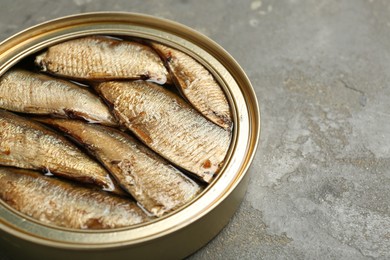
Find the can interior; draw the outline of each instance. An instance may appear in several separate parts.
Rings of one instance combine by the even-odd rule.
[[[91,35],[103,35],[115,37],[145,39],[159,42],[184,52],[194,58],[209,70],[224,91],[230,105],[234,124],[232,141],[223,166],[219,174],[203,192],[190,202],[179,209],[161,218],[146,223],[124,228],[105,230],[74,230],[43,224],[17,212],[1,201],[0,211],[0,229],[17,237],[40,244],[76,248],[111,247],[120,245],[135,245],[174,234],[196,223],[207,222],[207,226],[213,223],[222,222],[216,225],[216,229],[211,229],[209,238],[215,235],[226,224],[242,197],[244,192],[232,196],[243,179],[256,150],[259,132],[259,116],[256,98],[248,80],[236,62],[220,47],[204,36],[186,27],[165,20],[139,15],[101,13],[68,17],[42,24],[24,31],[8,39],[1,44],[0,51],[0,75],[20,62],[29,64],[31,56],[52,45],[75,38]],[[208,219],[209,213],[221,206],[225,207],[222,211],[228,213],[224,217]],[[226,205],[226,199],[230,196],[235,201]]]

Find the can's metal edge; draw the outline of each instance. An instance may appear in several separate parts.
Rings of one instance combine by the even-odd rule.
[[[77,22],[84,26],[87,21],[93,24],[98,23],[129,22],[136,25],[141,21],[148,20],[147,27],[153,28],[155,24],[160,30],[163,24],[167,25],[163,30],[177,36],[182,37],[193,44],[197,44],[205,51],[217,58],[226,68],[233,77],[245,97],[247,107],[249,124],[248,139],[249,146],[246,150],[247,156],[240,169],[241,173],[238,178],[223,196],[219,203],[210,208],[185,226],[179,228],[174,232],[137,244],[130,246],[126,244],[120,245],[110,248],[103,247],[101,249],[92,245],[90,250],[76,247],[72,249],[66,246],[62,248],[57,244],[47,244],[33,243],[39,238],[32,238],[28,241],[1,231],[3,233],[1,237],[10,246],[16,246],[14,252],[18,251],[17,247],[23,244],[30,248],[29,252],[44,252],[49,255],[61,252],[63,256],[68,254],[73,255],[76,251],[80,257],[83,252],[96,253],[100,255],[104,252],[113,256],[118,256],[131,250],[138,253],[143,257],[163,256],[179,258],[186,256],[201,247],[213,237],[225,226],[243,198],[249,178],[246,173],[256,151],[260,132],[260,114],[256,96],[247,77],[235,60],[217,44],[194,30],[171,21],[139,14],[111,13],[90,13],[81,15],[71,16],[50,21],[26,30],[8,39],[0,44],[0,69],[4,70],[13,65],[12,61],[7,64],[3,64],[6,45],[12,43],[14,53],[9,53],[12,57],[19,49],[23,49],[23,40],[31,40],[40,35],[37,31],[42,29],[44,34],[54,30],[58,30],[58,26],[70,26],[68,22],[73,21],[72,26],[76,26]],[[151,245],[157,250],[150,250]],[[34,31],[38,34],[30,34]],[[25,35],[31,35],[28,39]]]

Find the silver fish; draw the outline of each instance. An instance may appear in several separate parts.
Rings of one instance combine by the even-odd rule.
[[[202,189],[197,184],[171,165],[165,160],[128,135],[124,133],[108,127],[88,124],[76,120],[56,119],[42,119],[42,121],[63,131],[72,137],[87,148],[111,173],[116,179],[123,189],[129,192],[138,202],[141,206],[154,215],[159,216],[178,208],[193,199]]]
[[[28,71],[17,69],[12,69],[3,75],[0,79],[0,108],[18,112],[37,114],[44,115],[51,114],[63,117],[73,117],[82,118],[90,122],[99,123],[107,125],[115,125],[117,124],[111,115],[107,107],[100,99],[85,88],[80,87],[67,81],[54,78],[41,74],[33,73]]]
[[[168,73],[159,57],[154,50],[147,46],[134,42],[123,41],[111,38],[99,36],[92,36],[71,40],[49,47],[48,50],[37,56],[34,62],[44,71],[61,76],[74,79],[99,80],[126,79],[147,79],[163,85],[167,81]]]
[[[144,81],[134,81],[132,82],[107,82],[98,84],[95,88],[101,95],[113,108],[113,113],[119,121],[135,134],[146,145],[172,163],[194,174],[204,181],[208,183],[212,180],[213,176],[219,171],[229,148],[231,137],[231,132],[223,129],[209,121],[202,116],[181,99],[172,93],[160,86]]]
[[[0,167],[0,198],[10,206],[22,213],[27,215],[44,223],[55,225],[68,228],[81,229],[103,229],[123,227],[145,222],[150,219],[133,201],[103,192],[84,187],[54,178],[50,178],[30,170],[17,169],[5,167]]]
[[[0,165],[11,166],[28,169],[43,170],[49,175],[51,174],[87,183],[93,183],[107,190],[122,193],[115,185],[108,172],[100,165],[82,152],[73,144],[65,138],[38,123],[5,111],[0,109]]]
[[[184,97],[191,103],[191,105],[212,122],[226,129],[230,129],[232,126],[232,121],[230,108],[225,95],[221,88],[207,69],[194,59],[188,55],[176,49],[160,44],[154,42],[150,44],[160,55],[164,60],[167,65],[175,84]]]

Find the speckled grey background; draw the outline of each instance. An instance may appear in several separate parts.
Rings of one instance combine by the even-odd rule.
[[[205,247],[189,258],[193,259],[390,259],[390,253],[390,80],[390,2],[385,0],[359,0],[341,1],[337,0],[233,1],[173,1],[131,1],[83,0],[39,1],[1,0],[0,17],[0,36],[1,40],[31,25],[68,14],[103,10],[140,12],[174,20],[194,28],[212,38],[233,55],[245,70],[252,82],[259,100],[262,116],[262,130],[259,148],[250,171],[251,179],[247,194],[239,210],[225,229]]]

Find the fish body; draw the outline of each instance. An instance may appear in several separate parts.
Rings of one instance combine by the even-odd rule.
[[[72,143],[65,138],[38,123],[5,111],[0,109],[0,165],[11,166],[27,169],[40,170],[44,170],[49,175],[56,175],[82,182],[95,184],[103,189],[120,193],[119,189],[115,187],[114,183],[109,174],[101,165],[86,155],[81,151]]]
[[[150,219],[135,203],[128,198],[123,198],[100,191],[84,187],[54,178],[50,178],[30,170],[18,169],[6,167],[0,167],[0,198],[10,206],[22,213],[27,215],[44,223],[55,225],[68,228],[81,229],[102,229],[123,227],[145,222]]]
[[[88,124],[76,120],[56,119],[43,119],[42,121],[63,131],[83,145],[110,171],[122,188],[131,194],[143,208],[158,217],[183,205],[195,197],[202,190],[197,184],[162,158],[150,150],[130,136],[124,133],[108,127]]]
[[[192,106],[212,122],[226,129],[230,129],[232,126],[232,121],[231,114],[228,102],[224,93],[220,86],[206,68],[190,56],[180,51],[158,43],[151,43],[152,47],[157,51],[164,60],[175,84],[186,100],[190,102]]]
[[[85,88],[76,85],[70,82],[50,77],[46,75],[40,74],[18,69],[12,69],[3,75],[0,79],[0,108],[17,112],[45,115],[49,114],[64,117],[73,117],[82,118],[90,122],[99,123],[107,125],[117,125],[104,102],[98,97]]]
[[[143,142],[150,148],[172,163],[182,168],[198,177],[209,184],[213,177],[219,170],[223,162],[230,144],[231,133],[214,124],[207,120],[180,98],[162,87],[149,82],[141,81],[133,81],[131,82],[109,82],[101,83],[94,87],[101,95],[113,108],[113,113],[117,119],[138,137]]]
[[[122,41],[117,39],[99,36],[92,36],[71,40],[49,47],[47,50],[36,57],[35,62],[42,70],[56,75],[74,79],[95,80],[130,79],[146,79],[157,83],[164,84],[167,80],[168,73],[161,60],[154,50],[147,46],[139,43],[127,41]]]

